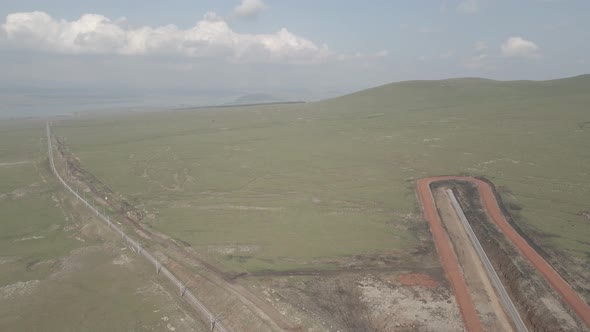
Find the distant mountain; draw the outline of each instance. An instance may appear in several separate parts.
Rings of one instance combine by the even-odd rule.
[[[275,103],[287,101],[287,100],[269,94],[261,93],[256,94],[249,94],[236,98],[233,102],[229,103],[235,105],[246,104],[252,104],[271,103]]]

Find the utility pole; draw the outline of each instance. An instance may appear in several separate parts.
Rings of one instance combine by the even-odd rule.
[[[225,317],[224,313],[220,313],[219,315],[211,317],[210,326],[210,331],[214,331],[216,326],[217,321],[219,321]]]

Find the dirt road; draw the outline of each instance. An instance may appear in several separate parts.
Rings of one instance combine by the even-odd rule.
[[[508,322],[506,314],[508,314],[517,332],[529,332],[513,302],[501,281],[480,242],[467,219],[452,190],[453,189],[446,189],[446,195],[454,209],[464,236],[468,237],[472,245],[470,248],[477,258],[477,264],[472,264],[479,266],[482,270],[482,279],[486,285],[490,300],[495,312],[503,326],[496,330],[509,331],[513,330]]]
[[[419,197],[422,202],[425,216],[429,220],[430,225],[442,263],[455,292],[459,306],[466,324],[466,328],[470,331],[476,331],[481,330],[481,325],[466,286],[453,251],[443,227],[435,206],[430,187],[433,182],[453,180],[465,181],[473,183],[479,188],[480,196],[487,213],[501,231],[518,249],[541,274],[586,325],[590,328],[590,307],[572,288],[518,233],[507,221],[498,205],[493,189],[489,183],[476,178],[455,176],[443,176],[417,180],[417,190]]]
[[[469,293],[477,311],[483,327],[487,331],[514,331],[511,325],[509,317],[506,316],[505,311],[484,263],[470,237],[460,217],[456,211],[446,188],[440,182],[431,187],[439,214],[456,255],[468,288]]]
[[[417,186],[417,192],[422,203],[425,218],[429,221],[431,232],[444,269],[454,293],[465,324],[466,329],[470,332],[483,331],[483,327],[479,318],[474,304],[470,295],[456,255],[453,249],[449,238],[444,228],[436,207],[432,193],[430,189],[430,184],[436,180],[436,178],[418,179]]]

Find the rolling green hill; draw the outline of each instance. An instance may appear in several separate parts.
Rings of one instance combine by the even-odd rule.
[[[474,104],[478,105],[501,102],[513,102],[525,100],[583,95],[590,91],[590,74],[569,78],[546,81],[499,81],[477,78],[463,78],[429,81],[411,81],[389,84],[365,90],[320,103],[318,105],[334,105],[353,112],[360,111],[359,107],[364,106],[366,111],[390,110],[423,110],[431,108],[443,109],[457,107],[463,105]]]
[[[417,178],[446,174],[465,174],[488,177],[498,186],[520,224],[543,246],[573,267],[588,263],[590,255],[590,222],[582,212],[590,209],[590,130],[585,124],[590,120],[590,75],[542,82],[523,81],[503,82],[473,78],[395,83],[316,103],[170,112],[62,120],[54,127],[87,169],[112,188],[146,211],[145,223],[191,245],[224,269],[250,271],[338,265],[355,257],[410,252],[429,241],[414,195],[414,182]]]

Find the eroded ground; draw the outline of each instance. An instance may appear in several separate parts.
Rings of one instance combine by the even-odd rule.
[[[266,301],[273,304],[282,312],[291,316],[296,323],[305,326],[307,321],[319,322],[319,330],[340,331],[462,331],[463,325],[454,298],[444,280],[439,280],[440,276],[431,276],[432,271],[420,273],[405,273],[401,272],[387,273],[340,273],[336,275],[296,276],[248,278],[245,282],[258,291]]]

